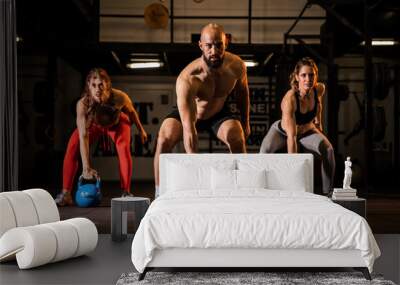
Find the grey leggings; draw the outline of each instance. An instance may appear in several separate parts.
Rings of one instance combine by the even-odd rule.
[[[322,177],[322,189],[325,194],[329,193],[329,191],[333,190],[333,184],[335,168],[335,160],[333,147],[327,138],[317,128],[306,133],[298,138],[298,143],[308,152],[318,155],[322,161],[321,169]],[[260,153],[274,153],[285,148],[287,145],[287,136],[283,129],[278,128],[280,120],[273,123],[263,141],[260,149]]]

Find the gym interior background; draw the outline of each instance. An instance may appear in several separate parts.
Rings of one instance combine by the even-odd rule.
[[[48,189],[53,195],[60,191],[63,157],[69,137],[75,127],[75,105],[80,95],[86,74],[92,67],[104,67],[111,75],[113,86],[127,92],[134,102],[146,130],[150,136],[149,142],[142,146],[137,135],[132,134],[133,180],[151,182],[153,178],[152,164],[156,135],[163,118],[175,103],[175,80],[180,71],[191,61],[201,55],[197,43],[201,27],[210,21],[223,25],[230,38],[228,49],[248,62],[248,72],[251,97],[251,135],[247,142],[249,152],[258,152],[261,142],[271,123],[280,117],[280,101],[288,87],[288,76],[298,58],[309,56],[315,59],[320,69],[320,80],[326,84],[328,92],[324,101],[324,120],[325,132],[334,146],[337,164],[335,187],[341,187],[345,156],[351,156],[353,163],[353,184],[362,196],[378,195],[388,197],[400,197],[399,154],[400,46],[400,9],[398,1],[282,0],[164,0],[108,0],[24,1],[16,1],[18,124],[18,189],[37,187]],[[94,166],[101,174],[103,180],[119,180],[117,158],[113,150],[106,152],[99,146],[93,148]],[[224,147],[207,134],[200,136],[200,152],[227,152]],[[150,69],[132,69],[130,63],[158,63],[161,67]],[[390,40],[389,46],[374,40]],[[181,146],[175,151],[184,151]]]

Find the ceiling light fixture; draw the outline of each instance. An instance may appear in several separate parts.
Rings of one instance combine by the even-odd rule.
[[[157,53],[136,53],[132,52],[134,53],[130,53],[131,56],[144,57],[157,57],[160,55]]]
[[[126,66],[131,69],[138,69],[155,68],[159,68],[163,66],[165,64],[162,62],[135,62],[131,63],[128,63]]]
[[[154,58],[153,59],[149,58],[131,58],[130,61],[133,62],[160,62],[160,59]]]
[[[371,41],[371,45],[374,46],[390,46],[398,44],[398,42],[394,40],[388,39],[374,39]],[[365,41],[364,40],[361,44],[361,45],[365,45]]]
[[[245,60],[244,62],[247,68],[248,67],[255,67],[259,65],[259,63],[255,61],[252,60],[248,61],[250,60]]]

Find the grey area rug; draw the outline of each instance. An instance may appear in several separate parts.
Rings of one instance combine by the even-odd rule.
[[[148,272],[144,280],[138,281],[139,273],[130,273],[122,274],[116,284],[119,285],[138,285],[155,284],[159,285],[168,284],[175,285],[198,284],[228,285],[265,284],[280,284],[284,285],[301,284],[313,284],[336,285],[353,284],[396,285],[392,281],[384,280],[382,276],[378,275],[372,275],[373,281],[367,281],[360,272],[271,272]]]

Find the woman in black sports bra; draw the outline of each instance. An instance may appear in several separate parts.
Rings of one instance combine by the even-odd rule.
[[[322,122],[322,98],[325,92],[325,88],[324,84],[318,82],[318,69],[314,61],[310,58],[301,58],[297,63],[290,77],[291,88],[284,96],[281,103],[282,119],[273,123],[263,141],[260,149],[260,153],[275,153],[287,147],[288,153],[298,153],[298,143],[308,152],[311,152],[320,156],[322,160],[322,190],[326,195],[332,190],[335,167],[334,151],[332,145],[323,133]]]

